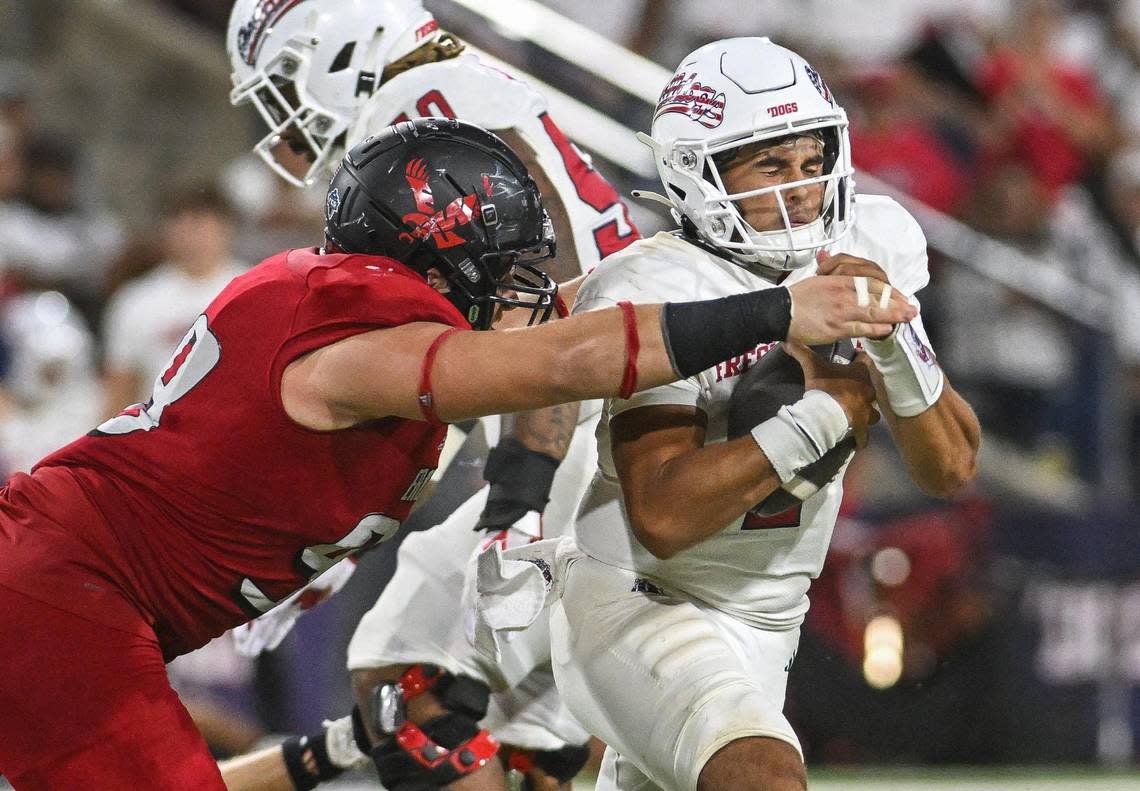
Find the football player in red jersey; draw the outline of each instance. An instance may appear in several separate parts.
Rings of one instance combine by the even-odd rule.
[[[538,318],[552,309],[555,287],[536,265],[552,251],[554,240],[534,183],[517,157],[494,135],[462,122],[427,119],[398,125],[352,149],[330,187],[324,248],[282,252],[234,280],[194,323],[155,382],[153,395],[42,461],[29,475],[15,475],[0,495],[0,667],[0,769],[17,789],[225,789],[217,767],[167,680],[163,663],[263,611],[332,565],[391,536],[406,517],[438,459],[447,421],[635,391],[687,376],[767,340],[825,342],[852,335],[883,335],[915,311],[881,283],[834,276],[714,301],[614,307],[538,327],[487,333],[499,309],[519,308]],[[462,772],[484,760],[491,745],[459,740],[441,753],[428,732],[407,748],[412,759]],[[397,183],[417,159],[427,166],[433,211]]]

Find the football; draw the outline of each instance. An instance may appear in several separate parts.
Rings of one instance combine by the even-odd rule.
[[[729,439],[747,435],[754,426],[774,416],[782,406],[794,403],[803,397],[805,390],[804,372],[798,361],[780,344],[771,349],[754,365],[742,374],[729,402],[727,433]],[[762,517],[775,516],[795,507],[833,480],[855,452],[856,446],[854,437],[848,436],[813,463],[802,469],[793,480],[777,489],[749,512]],[[831,345],[812,347],[814,352],[833,362],[848,363],[856,356],[853,344],[845,340]]]

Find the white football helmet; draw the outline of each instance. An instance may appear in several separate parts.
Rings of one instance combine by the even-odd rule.
[[[344,150],[344,137],[362,105],[377,87],[384,66],[416,49],[438,31],[437,23],[419,0],[238,0],[230,13],[227,48],[233,72],[231,102],[236,105],[252,102],[270,129],[268,133],[253,149],[276,173],[297,186],[311,184],[319,174],[334,165]],[[300,179],[290,174],[273,156],[273,150],[284,141],[305,151],[313,160],[307,173]]]
[[[761,37],[743,37],[712,42],[687,56],[661,94],[653,119],[650,136],[638,135],[652,150],[667,197],[677,221],[691,226],[702,240],[741,263],[781,271],[802,267],[812,260],[816,251],[840,239],[853,223],[853,180],[847,117],[820,76],[800,55]],[[819,137],[824,143],[824,168],[820,176],[728,195],[714,157],[739,147],[801,134]],[[783,191],[819,183],[826,184],[820,217],[807,224],[794,225],[789,218]],[[736,200],[774,192],[784,228],[757,232],[739,213]]]

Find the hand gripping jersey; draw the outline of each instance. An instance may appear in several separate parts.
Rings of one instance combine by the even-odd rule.
[[[449,60],[417,66],[383,83],[365,106],[356,125],[347,135],[350,142],[360,141],[391,124],[414,118],[428,116],[458,118],[493,130],[516,129],[535,151],[539,165],[550,179],[568,213],[574,236],[573,240],[583,271],[588,271],[602,258],[641,238],[617,192],[566,137],[549,116],[544,98],[526,83],[481,63],[474,54],[465,54]],[[560,246],[571,240],[558,239]]]
[[[764,520],[746,514],[711,538],[666,560],[657,559],[639,544],[629,525],[610,449],[609,420],[630,408],[658,405],[694,405],[708,415],[706,443],[725,441],[727,404],[740,374],[767,351],[769,343],[739,357],[732,358],[686,380],[639,393],[627,400],[607,399],[598,431],[599,470],[580,505],[575,528],[579,548],[600,561],[644,574],[672,593],[696,597],[732,615],[762,627],[781,629],[798,625],[807,609],[807,587],[821,570],[842,495],[842,474],[795,510]],[[773,287],[772,281],[672,234],[660,233],[604,261],[582,285],[574,312],[611,306],[624,299],[638,303],[706,299]],[[854,230],[828,250],[834,254],[847,253],[874,261],[884,269],[894,287],[911,296],[928,282],[925,238],[914,219],[891,198],[860,194]],[[815,263],[791,272],[782,284],[788,285],[817,273]]]
[[[436,465],[446,429],[421,421],[390,417],[342,431],[319,432],[300,427],[286,415],[279,396],[284,367],[303,354],[360,332],[422,320],[467,328],[461,315],[415,273],[390,259],[358,255],[321,255],[312,250],[294,250],[275,256],[233,281],[194,323],[155,382],[151,402],[129,408],[88,435],[43,460],[32,476],[14,479],[0,505],[0,559],[11,549],[16,560],[0,561],[0,582],[60,607],[106,621],[109,614],[95,612],[74,586],[42,584],[17,567],[19,557],[37,552],[32,535],[45,532],[41,525],[58,525],[80,545],[68,545],[69,568],[115,586],[152,619],[167,658],[194,648],[266,609],[344,557],[388,538],[398,529]],[[38,552],[56,580],[70,579],[51,559],[62,539]]]

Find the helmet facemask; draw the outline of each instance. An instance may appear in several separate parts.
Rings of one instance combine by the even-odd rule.
[[[653,118],[650,135],[637,135],[652,150],[666,199],[685,232],[737,263],[779,273],[809,264],[817,251],[837,242],[853,226],[853,176],[846,114],[818,72],[798,54],[763,37],[739,37],[710,42],[683,58],[672,79],[663,87]],[[823,160],[818,171],[797,153],[799,166],[789,173],[781,166],[774,175],[765,170],[754,174],[756,181],[743,171],[728,180],[738,192],[730,193],[725,185],[725,163],[747,146],[761,149],[785,138],[813,137],[823,143]],[[812,205],[823,191],[819,217],[808,217],[801,199],[803,188],[813,189]],[[748,203],[748,215],[765,230],[754,229],[745,219],[741,203]],[[781,178],[797,179],[783,184],[773,183]]]
[[[531,311],[527,324],[532,325],[547,322],[554,308],[557,286],[538,265],[555,257],[554,227],[544,211],[544,239],[536,246],[523,249],[499,249],[469,256],[465,244],[442,253],[424,241],[409,259],[411,267],[424,274],[431,268],[437,269],[448,283],[448,290],[443,294],[464,316],[475,330],[490,329],[500,306],[506,309],[525,309]],[[485,218],[494,212],[483,205],[479,214]],[[493,230],[487,227],[488,235],[493,238]]]
[[[374,91],[384,67],[439,37],[438,25],[420,0],[236,0],[231,11],[227,41],[234,88],[230,96],[232,104],[252,103],[269,129],[253,150],[271,169],[291,184],[302,187],[326,176],[341,157],[351,128]],[[286,155],[278,162],[282,143],[307,158],[307,164],[294,166]]]
[[[849,230],[852,169],[845,117],[831,117],[800,124],[783,124],[777,127],[757,130],[749,135],[699,141],[677,141],[665,147],[664,153],[673,174],[684,174],[687,178],[666,180],[667,191],[684,216],[703,240],[741,263],[758,265],[778,271],[794,269],[809,264],[817,251],[837,241]],[[819,175],[736,193],[728,193],[721,170],[739,149],[767,142],[774,144],[787,137],[809,137],[820,140],[823,147],[823,164]],[[789,216],[785,192],[822,183],[824,192],[819,217],[807,223],[796,225]],[[771,230],[758,231],[745,220],[740,208],[740,201],[767,194],[773,194],[782,227]],[[697,195],[688,194],[684,186],[696,187]],[[680,192],[674,182],[683,183]]]
[[[317,105],[305,98],[310,93],[303,89],[312,67],[312,41],[299,38],[289,40],[265,67],[231,92],[231,100],[235,105],[249,102],[255,107],[268,129],[267,133],[252,149],[276,174],[295,186],[303,187],[313,183],[342,154],[345,135],[351,119]],[[290,172],[274,155],[281,145],[287,145],[310,162],[307,171],[299,177]]]

